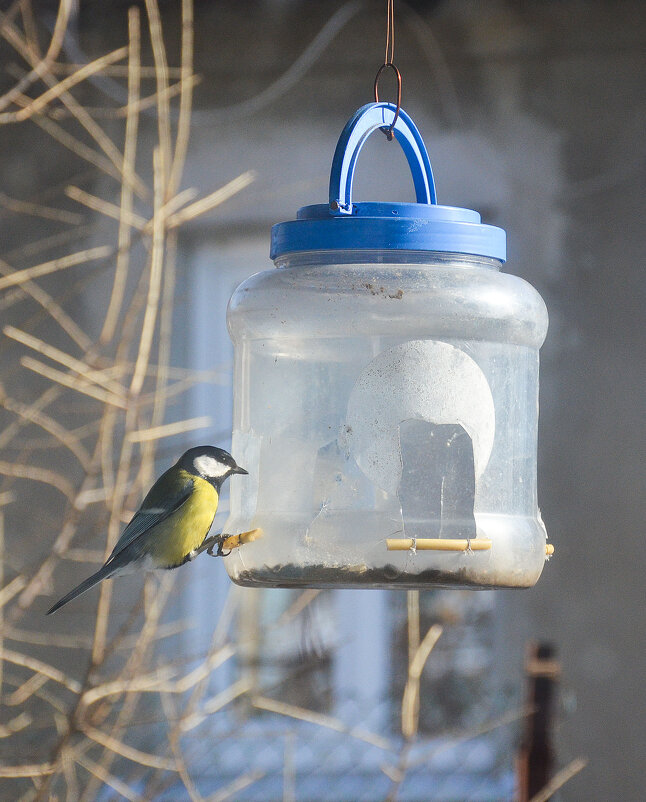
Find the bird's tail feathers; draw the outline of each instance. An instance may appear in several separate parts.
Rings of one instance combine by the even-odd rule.
[[[87,591],[104,579],[110,577],[115,571],[115,567],[111,565],[105,565],[98,571],[89,577],[65,595],[47,611],[47,615],[52,614],[66,604]]]

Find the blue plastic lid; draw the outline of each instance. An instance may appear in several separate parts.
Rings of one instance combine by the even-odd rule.
[[[358,110],[347,123],[337,144],[330,177],[329,203],[305,206],[298,211],[297,220],[279,223],[272,227],[270,256],[274,259],[291,252],[338,250],[403,250],[454,253],[488,257],[504,262],[506,258],[506,235],[503,229],[481,223],[480,215],[473,210],[437,205],[432,171],[425,145],[417,128],[405,112],[388,103],[370,103]],[[369,135],[378,129],[392,132],[404,151],[412,174],[417,203],[352,202],[352,184],[358,155]]]

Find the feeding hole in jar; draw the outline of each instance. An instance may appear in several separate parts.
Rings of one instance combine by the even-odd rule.
[[[399,423],[399,432],[402,472],[398,493],[402,511],[404,538],[460,538],[473,539],[477,536],[474,514],[475,482],[474,456],[472,439],[460,424],[434,424],[424,420],[410,419]]]

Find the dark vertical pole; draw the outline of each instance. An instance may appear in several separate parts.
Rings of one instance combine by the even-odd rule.
[[[531,645],[528,651],[526,666],[527,688],[527,702],[530,712],[527,716],[525,730],[518,754],[518,802],[527,802],[544,788],[553,776],[554,760],[554,750],[552,742],[554,707],[558,680],[560,673],[560,665],[556,659],[556,650],[553,645],[545,643]]]

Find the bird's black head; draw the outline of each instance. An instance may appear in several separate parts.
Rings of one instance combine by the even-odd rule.
[[[238,466],[232,456],[226,450],[207,445],[192,448],[185,452],[176,464],[181,468],[194,475],[203,478],[219,488],[226,478],[233,474],[248,474],[246,470]]]

